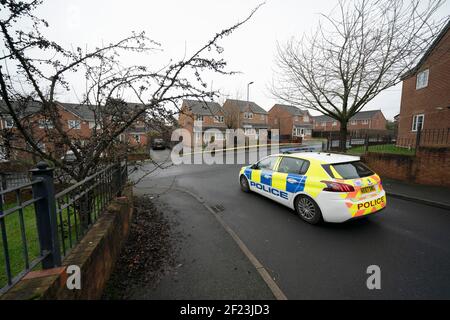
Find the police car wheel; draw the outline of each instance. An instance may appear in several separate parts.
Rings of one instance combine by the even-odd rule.
[[[250,192],[249,182],[248,181],[246,177],[245,176],[241,176],[240,181],[241,189],[242,191],[247,193]]]
[[[322,215],[320,210],[316,203],[310,198],[306,196],[298,196],[295,200],[295,210],[299,217],[305,221],[309,223],[314,225],[320,223],[322,220]]]

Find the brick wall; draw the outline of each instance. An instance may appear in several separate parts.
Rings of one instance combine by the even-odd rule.
[[[414,138],[414,132],[412,132],[413,119],[414,115],[425,114],[424,129],[429,129],[446,128],[450,127],[450,49],[450,32],[448,32],[434,49],[432,53],[417,71],[417,73],[403,81],[403,85],[399,125],[399,139],[410,139]],[[429,78],[427,87],[417,90],[416,88],[417,74],[428,69],[429,71]]]
[[[450,187],[450,148],[420,148],[415,156],[409,156],[389,154],[370,153],[361,158],[366,164],[383,177],[420,184],[429,185]]]

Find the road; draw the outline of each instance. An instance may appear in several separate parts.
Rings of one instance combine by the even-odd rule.
[[[178,189],[188,190],[203,199],[211,207],[220,206],[219,214],[269,272],[288,299],[450,299],[450,211],[392,198],[388,198],[388,206],[385,211],[366,220],[354,221],[339,225],[327,224],[312,226],[303,222],[290,210],[259,195],[241,193],[238,181],[240,165],[178,165],[163,170],[158,169],[141,181],[136,188],[138,192],[150,194],[170,194],[171,190]],[[368,290],[366,284],[368,276],[366,268],[374,264],[381,268],[381,290]],[[153,152],[154,157],[161,162],[168,157],[168,151]],[[153,171],[154,165],[145,165],[145,171]],[[133,178],[142,177],[143,172],[137,172]]]

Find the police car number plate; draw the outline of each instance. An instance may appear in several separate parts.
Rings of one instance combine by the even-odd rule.
[[[365,187],[361,188],[361,192],[364,193],[369,193],[374,192],[376,191],[374,186],[367,186],[369,187]]]

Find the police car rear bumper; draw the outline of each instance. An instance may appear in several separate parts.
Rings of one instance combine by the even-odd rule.
[[[345,199],[340,198],[336,193],[323,192],[317,197],[316,201],[320,208],[322,213],[323,218],[325,222],[334,223],[342,223],[351,220],[378,213],[387,207],[385,202],[383,207],[376,207],[375,211],[365,214],[361,216],[355,216],[348,207]],[[355,203],[356,207],[359,204],[377,200],[383,198],[386,202],[386,194],[384,190],[372,198],[359,202]]]

